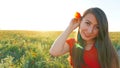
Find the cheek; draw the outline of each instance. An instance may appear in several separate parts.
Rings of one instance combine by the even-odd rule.
[[[83,23],[81,23],[80,26],[80,32],[83,31],[87,30],[88,27]]]
[[[97,37],[98,33],[98,31],[94,31],[94,36]]]
[[[80,25],[80,27],[79,31],[83,39],[84,33],[85,31],[86,33],[87,29],[84,25]]]

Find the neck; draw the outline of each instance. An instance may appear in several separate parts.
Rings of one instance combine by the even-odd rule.
[[[86,45],[90,45],[95,43],[95,40],[88,40],[90,41],[85,41]]]
[[[92,41],[86,41],[85,50],[90,50],[95,42],[96,41],[90,40]]]

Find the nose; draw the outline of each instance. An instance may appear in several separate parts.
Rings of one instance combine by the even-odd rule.
[[[93,27],[89,27],[88,29],[88,33],[90,33],[90,35],[93,31]]]

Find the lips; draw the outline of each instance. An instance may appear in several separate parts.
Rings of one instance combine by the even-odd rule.
[[[85,37],[86,37],[88,38],[92,36],[90,35],[89,35],[84,32]]]

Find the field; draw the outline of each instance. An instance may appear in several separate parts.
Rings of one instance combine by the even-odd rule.
[[[13,31],[4,30],[0,30],[0,68],[70,68],[70,65],[67,58],[68,58],[68,54],[64,55],[60,57],[53,57],[49,54],[49,50],[52,44],[56,38],[60,35],[62,31],[47,31],[49,32],[43,31],[19,31],[11,30]],[[110,37],[111,39],[113,44],[117,50],[120,49],[120,32],[112,32],[110,33]],[[75,37],[76,35],[75,31],[74,33],[73,33],[68,37]]]

